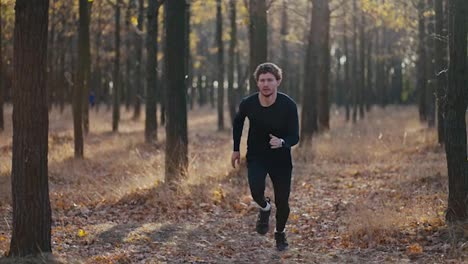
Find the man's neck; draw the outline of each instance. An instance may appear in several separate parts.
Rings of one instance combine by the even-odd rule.
[[[260,104],[264,107],[268,107],[272,105],[276,100],[277,96],[277,92],[276,92],[271,95],[267,97],[259,93],[259,98]]]

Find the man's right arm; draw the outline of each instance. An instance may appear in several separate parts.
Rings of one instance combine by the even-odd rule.
[[[240,148],[240,143],[242,135],[244,123],[246,115],[245,105],[245,101],[244,100],[240,103],[238,111],[235,116],[233,122],[233,151],[237,151],[238,152]]]

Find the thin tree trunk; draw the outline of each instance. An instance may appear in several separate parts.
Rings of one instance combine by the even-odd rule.
[[[346,59],[344,67],[345,75],[344,95],[345,109],[345,119],[347,123],[350,119],[350,105],[352,90],[351,82],[350,77],[350,57],[348,45],[347,28],[346,19],[344,16],[343,20],[344,22],[343,29],[343,40],[344,54]]]
[[[3,51],[2,46],[3,39],[2,30],[3,26],[2,19],[3,14],[2,13],[2,6],[0,2],[0,132],[4,131],[4,99],[5,93],[4,84],[3,63]]]
[[[435,51],[434,58],[435,56],[435,65],[434,65],[436,76],[436,103],[437,111],[436,109],[437,125],[437,136],[439,144],[444,144],[445,133],[444,132],[444,124],[445,94],[445,90],[447,86],[447,75],[445,71],[446,67],[447,67],[444,58],[447,48],[443,38],[444,38],[443,27],[444,29],[444,21],[443,0],[435,0],[435,41],[434,45]]]
[[[434,65],[434,52],[435,54],[434,46],[435,42],[434,38],[435,28],[435,24],[434,17],[432,16],[427,19],[427,34],[429,36],[425,39],[427,62],[426,64],[427,68],[427,89],[426,93],[427,113],[427,118],[428,126],[432,128],[435,126],[435,97],[434,95],[436,91],[436,77]],[[427,0],[427,6],[426,10],[430,11],[434,9],[433,0]]]
[[[335,53],[336,74],[335,75],[335,89],[334,100],[337,106],[342,106],[343,104],[343,89],[341,75],[341,62],[342,52],[340,48],[336,48]]]
[[[316,5],[320,3],[320,9],[319,13],[320,17],[319,26],[320,24],[320,30],[319,34],[321,37],[317,39],[319,47],[319,56],[320,60],[319,62],[317,71],[319,75],[317,76],[318,86],[317,84],[318,92],[318,127],[320,131],[325,131],[330,129],[329,120],[330,119],[329,112],[329,92],[328,92],[330,68],[330,49],[329,45],[330,27],[330,15],[329,4],[328,0],[317,0],[314,2]]]
[[[352,48],[352,72],[351,76],[352,98],[353,109],[352,114],[352,120],[355,124],[357,120],[358,102],[358,93],[360,84],[359,81],[358,60],[357,45],[357,5],[356,0],[353,0],[353,26],[352,33],[353,31]]]
[[[95,81],[94,86],[95,84],[95,103],[96,111],[99,111],[99,108],[101,103],[101,99],[103,96],[103,89],[101,63],[100,48],[101,50],[101,43],[102,31],[101,33],[102,27],[101,23],[102,5],[102,1],[98,1],[98,5],[97,7],[98,11],[97,24],[97,32],[94,34],[96,35],[95,50],[96,54],[95,55],[96,58],[94,71]]]
[[[367,71],[366,78],[366,97],[365,103],[366,107],[366,111],[369,112],[371,107],[371,101],[373,98],[374,91],[373,86],[373,70],[372,70],[374,66],[373,64],[372,55],[373,50],[372,49],[373,36],[373,32],[368,33],[367,44],[367,52],[366,56],[367,60],[367,64],[366,71]]]
[[[147,84],[147,99],[145,107],[146,107],[145,132],[145,140],[149,143],[157,140],[157,114],[156,95],[158,88],[157,72],[158,64],[157,58],[158,48],[158,44],[157,40],[158,34],[158,25],[159,9],[161,4],[160,1],[153,0],[149,0],[147,15],[147,28],[148,28],[146,40],[147,56],[147,72],[146,76]]]
[[[83,21],[83,29],[84,31],[82,36],[82,40],[79,40],[80,42],[83,41],[81,44],[83,49],[83,53],[81,53],[82,59],[79,55],[79,60],[83,59],[83,64],[81,65],[83,72],[83,78],[82,82],[79,82],[80,86],[82,83],[83,98],[82,96],[83,112],[83,129],[85,134],[89,134],[89,106],[90,84],[90,69],[91,65],[90,54],[90,37],[89,32],[90,22],[90,18],[92,3],[88,0],[86,14],[84,14],[85,21]]]
[[[417,86],[416,88],[418,92],[419,98],[419,116],[421,121],[426,121],[427,119],[426,91],[426,53],[424,45],[425,41],[425,29],[424,6],[424,0],[419,0],[418,7],[418,41],[419,39],[418,48],[417,73]]]
[[[231,36],[229,48],[229,54],[228,77],[228,105],[230,117],[231,125],[233,122],[236,112],[237,97],[234,91],[234,83],[235,61],[235,56],[237,41],[237,34],[236,11],[236,0],[230,0],[229,5],[230,9],[230,14],[231,30],[230,34]],[[238,84],[239,89],[242,84]],[[240,73],[238,71],[238,76]]]
[[[217,52],[218,67],[217,68],[217,79],[218,83],[217,92],[217,99],[218,121],[218,131],[224,130],[224,52],[222,36],[223,30],[223,26],[222,13],[221,8],[222,10],[221,0],[217,0],[216,32]]]
[[[135,33],[130,29],[131,17],[132,16],[131,11],[134,7],[135,3],[135,0],[128,0],[127,7],[125,11],[125,15],[124,22],[125,22],[123,40],[124,47],[127,54],[125,61],[125,74],[124,78],[121,78],[121,92],[122,96],[121,98],[125,103],[125,110],[130,112],[130,107],[132,103],[135,108],[137,103],[135,88],[132,86],[132,73],[134,65],[133,64],[133,53],[132,44],[132,40],[137,37]]]
[[[48,109],[46,84],[47,68],[48,12],[49,0],[17,0],[15,7],[14,45],[13,64],[13,135],[12,168],[11,174],[13,221],[12,234],[9,253],[10,257],[21,257],[29,255],[37,256],[43,253],[52,251],[51,244],[51,212],[48,182]]]
[[[186,0],[186,11],[185,15],[186,17],[185,21],[186,25],[185,39],[186,43],[189,43],[186,45],[185,60],[185,76],[186,76],[185,80],[186,84],[185,83],[187,99],[188,97],[190,100],[190,109],[193,109],[192,98],[196,95],[192,92],[194,91],[193,82],[193,75],[192,71],[193,67],[192,62],[192,58],[190,48],[190,41],[191,29],[190,25],[191,13],[191,2],[190,0]]]
[[[138,32],[136,35],[136,52],[135,79],[134,77],[135,83],[136,93],[135,100],[135,104],[133,118],[135,120],[139,119],[141,115],[141,105],[143,98],[143,94],[144,88],[143,90],[142,73],[142,63],[143,41],[143,35],[144,13],[144,0],[138,0],[138,22],[137,26]]]
[[[120,16],[121,0],[117,0],[115,7],[115,54],[114,63],[113,86],[113,102],[112,125],[112,131],[117,133],[120,117],[120,89],[121,85],[120,80],[120,25]]]
[[[359,26],[359,34],[360,38],[359,49],[359,58],[360,56],[359,64],[360,62],[359,69],[359,87],[358,91],[359,100],[358,98],[359,104],[359,116],[360,120],[363,120],[365,116],[364,106],[365,104],[365,95],[367,92],[365,78],[365,66],[366,68],[365,61],[366,63],[365,56],[365,45],[366,41],[365,28],[366,23],[365,14],[362,10],[361,13],[361,23]]]
[[[290,73],[288,64],[290,55],[288,51],[287,39],[288,31],[289,31],[288,24],[288,14],[287,10],[288,8],[288,4],[287,0],[283,0],[283,5],[281,19],[281,31],[280,29],[281,37],[281,66],[283,74],[281,84],[282,89],[286,94],[290,95],[290,86],[288,82],[290,79]]]
[[[444,25],[443,0],[435,0],[435,62],[436,84],[436,102],[438,141],[439,144],[444,144],[445,140],[444,131],[444,114],[443,116],[445,105],[445,91],[447,84],[447,76],[445,72],[446,66],[444,59],[444,53],[446,53],[446,45],[443,39],[444,35],[443,31]]]
[[[79,22],[78,61],[77,81],[73,86],[74,90],[73,105],[74,132],[75,150],[75,158],[83,158],[84,154],[83,133],[83,114],[84,88],[87,84],[86,79],[87,81],[87,57],[86,53],[89,52],[86,45],[87,40],[89,44],[88,1],[86,0],[80,0],[79,5],[79,16],[80,14]]]

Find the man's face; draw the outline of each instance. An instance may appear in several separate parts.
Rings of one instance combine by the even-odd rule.
[[[280,83],[280,80],[276,80],[275,76],[273,74],[269,73],[263,73],[265,74],[260,74],[257,81],[257,85],[259,89],[259,91],[263,96],[268,97],[276,93],[278,87]]]

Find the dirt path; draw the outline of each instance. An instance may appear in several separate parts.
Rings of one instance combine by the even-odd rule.
[[[443,211],[446,205],[446,170],[444,153],[434,142],[434,132],[424,130],[416,119],[417,113],[415,108],[399,107],[390,109],[373,111],[366,121],[355,125],[345,124],[341,119],[341,115],[333,117],[330,132],[316,137],[312,147],[295,150],[294,184],[290,202],[292,209],[287,229],[291,249],[279,254],[274,248],[273,230],[263,237],[254,232],[257,211],[249,195],[244,168],[232,171],[223,162],[227,161],[230,150],[230,134],[199,130],[191,135],[192,141],[201,142],[192,146],[192,166],[194,174],[182,192],[174,193],[158,183],[137,185],[138,177],[130,178],[128,184],[137,187],[134,191],[125,190],[119,199],[95,199],[83,200],[73,206],[57,206],[54,213],[53,252],[68,263],[312,263],[394,263],[417,262],[442,263],[463,261],[464,244],[451,245],[443,221]],[[80,187],[72,179],[63,183],[56,183],[55,188],[65,194],[65,185],[73,198]],[[9,238],[7,226],[0,224],[0,254],[6,250]],[[155,150],[135,144],[135,148],[142,157]],[[3,217],[11,209],[3,204],[0,208]],[[206,129],[208,125],[198,118],[197,125]],[[53,204],[57,205],[63,200],[54,196]],[[153,162],[159,158],[149,156],[144,160]],[[205,120],[214,127],[215,119],[209,118]],[[137,168],[127,167],[130,175]],[[161,168],[154,168],[149,172],[156,173]],[[74,168],[76,176],[81,172]],[[266,193],[272,195],[270,187]],[[274,216],[270,221],[274,227]],[[120,159],[129,158],[123,154]]]

